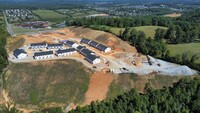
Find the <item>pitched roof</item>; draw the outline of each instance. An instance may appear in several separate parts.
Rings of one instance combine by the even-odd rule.
[[[90,55],[96,53],[86,48],[84,50],[83,48],[80,52],[81,54],[85,56]]]
[[[67,41],[64,42],[66,45],[71,47],[75,42],[67,40]]]
[[[16,56],[16,57],[22,53],[27,53],[22,49],[15,49],[13,52],[14,56]]]
[[[71,52],[76,51],[76,49],[74,48],[68,48],[70,49],[58,50],[57,49],[56,53],[59,54]]]
[[[108,47],[104,45],[100,44],[97,42],[84,38],[80,41],[87,44],[93,47],[102,51],[105,51]]]
[[[88,44],[91,46],[95,47],[100,43],[94,42],[96,41],[92,41]]]
[[[84,38],[82,38],[81,43],[83,43],[88,44],[91,40]]]
[[[48,44],[48,47],[52,47],[63,46],[63,45],[59,43],[60,44]]]
[[[87,57],[85,58],[88,62],[93,63],[94,60],[98,58],[100,58],[95,55],[87,55],[89,56],[85,56]]]
[[[34,53],[34,56],[38,56],[49,55],[53,54],[53,51],[47,51],[43,52],[38,52]]]
[[[43,46],[47,44],[48,43],[43,43],[45,42],[41,43],[33,43],[29,45],[31,46]]]
[[[87,47],[84,46],[79,46],[78,45],[77,50],[81,51],[83,49]]]
[[[99,44],[96,48],[102,51],[105,51],[108,47],[101,44]]]

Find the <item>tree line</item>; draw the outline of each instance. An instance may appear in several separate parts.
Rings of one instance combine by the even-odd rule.
[[[119,96],[113,100],[98,102],[92,102],[91,104],[84,107],[78,107],[74,110],[70,111],[70,113],[199,113],[200,111],[200,79],[196,77],[193,81],[189,78],[186,78],[182,79],[178,82],[173,84],[173,87],[165,87],[161,89],[156,90],[151,88],[149,84],[146,84],[145,90],[145,94],[139,93],[134,89],[130,91]]]
[[[146,55],[149,55],[157,57],[163,57],[165,54],[167,50],[166,44],[165,44],[163,40],[155,38],[147,37],[146,36],[144,32],[142,31],[138,31],[134,28],[126,28],[124,32],[121,35],[120,33],[120,38],[123,40],[130,42],[130,44],[136,47],[138,51]]]
[[[7,39],[6,39],[8,36],[8,34],[5,28],[4,24],[0,24],[0,72],[4,71],[3,70],[7,65],[8,64],[7,59],[7,53],[5,49],[5,46],[7,42],[6,43]]]
[[[131,44],[136,47],[138,51],[146,55],[150,55],[159,58],[175,63],[183,64],[200,71],[200,64],[197,64],[195,61],[199,59],[199,55],[194,55],[191,57],[191,62],[188,63],[189,60],[187,62],[183,59],[190,59],[187,55],[183,55],[189,53],[185,53],[181,55],[171,56],[169,50],[167,50],[167,48],[166,43],[173,44],[183,43],[198,42],[200,41],[200,9],[196,9],[189,12],[178,18],[170,18],[158,16],[147,16],[143,17],[125,18],[116,18],[112,17],[104,18],[100,17],[84,18],[79,18],[69,21],[66,22],[66,25],[84,26],[102,30],[107,32],[111,32],[109,28],[110,27],[98,27],[99,25],[103,25],[115,27],[125,28],[125,30],[119,32],[119,37],[124,40],[130,42],[130,45]],[[157,29],[154,37],[146,37],[144,33],[142,31],[138,31],[131,27],[144,26],[146,25],[161,26],[168,27],[168,29],[167,30],[161,29]],[[183,58],[186,57],[188,58]]]
[[[169,28],[166,33],[167,35],[163,38],[168,39],[168,43],[176,43],[174,44],[183,43],[187,43],[191,42],[200,41],[200,9],[196,9],[186,14],[185,15],[178,18],[171,18],[159,16],[140,16],[132,18],[122,18],[112,17],[104,18],[100,17],[82,18],[77,18],[72,20],[68,20],[66,23],[67,26],[75,25],[76,26],[84,26],[89,27],[92,25],[104,25],[108,26],[124,28],[128,27],[147,26],[151,25],[156,26],[160,26],[167,27]]]
[[[196,63],[196,62],[200,57],[200,55],[199,54],[195,54],[190,57],[188,52],[185,52],[180,55],[172,56],[167,48],[167,44],[165,43],[166,39],[165,40],[166,35],[168,35],[166,30],[160,28],[156,29],[154,38],[148,37],[146,37],[145,33],[141,31],[138,31],[134,28],[125,28],[124,32],[121,32],[119,37],[123,40],[128,41],[131,45],[135,46],[138,51],[146,55],[150,55],[161,59],[166,60],[170,62],[176,63],[189,66],[190,67],[199,71],[200,71],[200,64]]]

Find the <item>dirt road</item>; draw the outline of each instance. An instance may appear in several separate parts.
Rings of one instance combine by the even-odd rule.
[[[12,29],[11,24],[8,23],[6,15],[4,11],[3,11],[5,23],[6,23],[8,33],[12,36],[16,35],[15,34]]]

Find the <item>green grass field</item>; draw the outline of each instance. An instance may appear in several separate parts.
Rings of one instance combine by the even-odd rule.
[[[18,28],[14,25],[12,25],[12,29],[15,34],[21,34],[29,32],[36,32],[38,30],[34,30],[23,28]]]
[[[65,18],[66,16],[67,15],[63,15],[56,12],[52,10],[33,10],[33,14],[34,13],[40,17],[40,18],[45,19],[59,18]]]
[[[4,21],[3,16],[0,16],[0,24],[4,23]]]
[[[87,68],[84,67],[81,63],[71,60],[58,60],[56,61],[49,61],[29,63],[16,64],[12,64],[12,62],[9,66],[9,72],[6,76],[8,77],[7,82],[8,83],[7,88],[12,98],[17,104],[24,105],[28,104],[35,105],[43,106],[49,103],[65,104],[73,102],[76,104],[78,103],[80,104],[84,101],[85,97],[85,92],[87,91],[90,78],[92,71]]]
[[[169,49],[172,56],[174,56],[178,54],[180,54],[180,55],[184,52],[189,52],[189,55],[192,56],[194,54],[199,54],[200,57],[200,43],[190,43],[188,44],[175,44],[177,45],[172,44],[168,44],[168,49]],[[200,59],[199,58],[198,63],[200,63]]]
[[[183,78],[183,76],[171,76],[157,75],[154,77],[147,76],[143,76],[132,74],[120,74],[116,80],[114,80],[110,86],[109,91],[107,95],[107,99],[113,99],[117,96],[134,88],[138,91],[142,93],[143,91],[144,93],[145,84],[149,83],[150,84],[152,88],[156,89],[160,89],[164,87],[162,86],[172,86],[174,82],[176,82],[181,78]]]
[[[12,25],[12,28],[13,32],[17,35],[22,34],[34,32],[35,33],[40,31],[51,30],[55,30],[58,28],[49,28],[51,29],[47,28],[35,29],[21,28],[16,27],[13,23]],[[50,22],[50,24],[51,24],[51,23]]]
[[[153,38],[155,34],[155,30],[158,28],[164,29],[167,30],[167,28],[166,27],[156,26],[141,26],[139,27],[134,27],[135,29],[139,31],[143,31],[146,35],[148,37],[152,37]],[[124,31],[126,29],[124,28],[113,27],[107,26],[101,26],[103,25],[97,27],[101,28],[105,28],[109,29],[112,33],[118,36],[119,36],[120,30]]]
[[[166,27],[156,26],[142,26],[140,27],[135,27],[135,29],[139,31],[143,31],[146,35],[148,37],[154,37],[155,33],[155,30],[159,28],[167,30],[167,28]]]

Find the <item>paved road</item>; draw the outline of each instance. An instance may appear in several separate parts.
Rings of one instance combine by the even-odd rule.
[[[8,33],[12,36],[16,35],[15,34],[12,29],[11,24],[8,23],[6,15],[4,11],[3,10],[4,17],[6,24]]]

